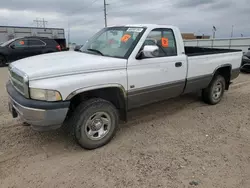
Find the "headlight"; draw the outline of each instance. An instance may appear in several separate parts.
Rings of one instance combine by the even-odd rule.
[[[47,101],[61,101],[62,99],[61,95],[58,91],[42,89],[30,88],[30,97],[31,99]]]

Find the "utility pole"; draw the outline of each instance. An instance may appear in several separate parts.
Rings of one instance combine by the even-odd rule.
[[[68,49],[70,46],[70,25],[68,20]]]
[[[217,30],[217,29],[214,25],[213,28],[213,34],[212,47],[213,49],[214,44],[215,34]]]
[[[234,29],[234,25],[232,25],[231,36],[232,39],[233,37]]]
[[[35,18],[37,19],[32,21],[35,22],[38,28],[38,24],[39,22],[37,18]]]
[[[217,30],[217,29],[214,25],[213,28],[213,38],[215,38],[215,34]]]
[[[45,24],[47,24],[47,20],[46,22],[43,17],[43,28],[45,28]]]
[[[108,3],[107,5],[106,0],[104,0],[104,17],[105,23],[105,27],[107,27],[107,7]]]

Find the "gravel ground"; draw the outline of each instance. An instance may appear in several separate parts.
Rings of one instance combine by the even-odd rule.
[[[250,75],[242,75],[235,81],[230,90],[225,96],[221,103],[215,106],[210,106],[202,103],[196,95],[188,95],[161,103],[148,106],[134,111],[130,115],[130,121],[122,126],[117,135],[111,143],[97,150],[87,151],[82,149],[67,135],[61,130],[50,132],[40,133],[23,126],[17,120],[13,120],[7,111],[7,95],[4,87],[7,79],[7,73],[6,68],[0,68],[0,95],[1,99],[0,108],[0,187],[22,187],[26,188],[31,187],[100,187],[104,188],[121,187],[151,188],[158,187],[178,188],[193,187],[204,187],[233,188],[250,187],[250,141],[249,112]],[[198,185],[190,185],[191,182]]]

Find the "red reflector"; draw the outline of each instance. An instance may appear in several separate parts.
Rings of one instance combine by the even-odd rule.
[[[60,51],[61,51],[61,47],[62,46],[58,45],[55,47]]]

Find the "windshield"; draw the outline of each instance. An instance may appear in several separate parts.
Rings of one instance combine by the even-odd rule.
[[[107,56],[111,57],[126,58],[128,55],[133,49],[145,30],[145,28],[137,27],[111,27],[109,28],[105,28],[100,31],[96,34],[89,40],[85,43],[85,45],[79,50],[82,52],[91,53],[99,55]]]
[[[8,45],[16,39],[12,39],[10,40],[5,42],[0,45],[2,47],[4,47]]]

